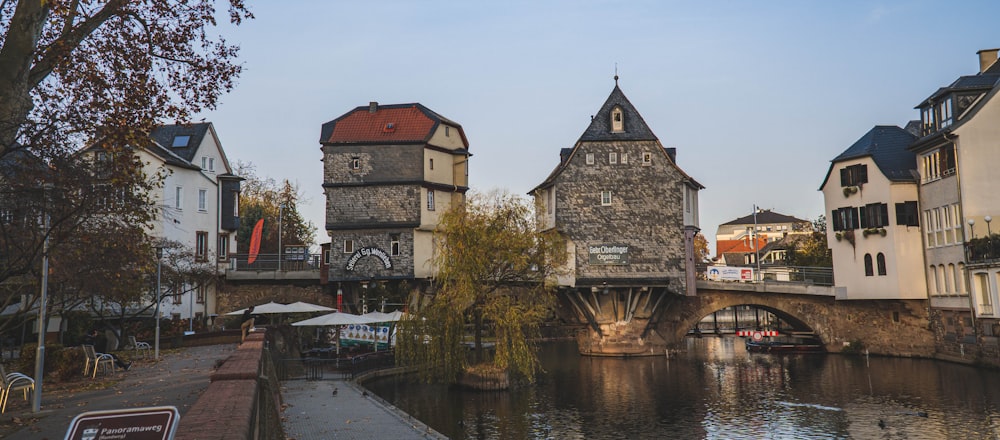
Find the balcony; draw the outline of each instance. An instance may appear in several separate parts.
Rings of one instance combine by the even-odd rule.
[[[993,236],[972,239],[964,244],[966,260],[967,264],[1000,264],[1000,235],[991,235]]]
[[[226,273],[227,280],[319,280],[321,255],[317,254],[283,254],[281,261],[278,254],[259,254],[253,263],[248,262],[249,254],[241,254],[231,255]]]

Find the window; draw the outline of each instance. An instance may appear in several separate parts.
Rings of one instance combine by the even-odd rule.
[[[174,137],[172,143],[172,147],[187,147],[189,143],[190,139],[190,135],[180,135]]]
[[[877,272],[879,276],[885,276],[887,273],[885,256],[882,252],[878,253],[876,258]]]
[[[198,207],[199,211],[207,211],[207,189],[199,189],[198,196]]]
[[[611,118],[612,132],[624,132],[623,113],[621,107],[615,107],[611,113]]]
[[[390,256],[398,256],[400,253],[400,234],[390,234]]]
[[[229,247],[229,234],[224,233],[219,235],[218,240],[217,252],[217,256],[219,261],[225,261],[228,259]]]
[[[953,243],[961,243],[963,240],[963,226],[962,217],[960,211],[959,204],[956,203],[949,206],[951,207],[945,207],[945,209],[950,209],[952,214],[951,214],[955,221],[953,225],[953,229],[951,230],[952,240]]]
[[[952,175],[956,172],[956,163],[954,149],[954,144],[948,144],[940,148],[936,149],[921,156],[922,176],[923,182],[928,182]]]
[[[199,304],[203,304],[205,303],[206,293],[207,288],[203,285],[199,285],[196,291],[196,303]]]
[[[610,154],[609,152],[609,157],[608,159],[610,164],[617,164],[618,160],[617,153],[613,152],[611,152]]]
[[[990,308],[989,309],[990,314],[992,314],[992,309],[988,275],[987,273],[976,273],[974,277],[975,279],[975,287],[978,292],[980,297],[980,305],[982,309]]]
[[[612,199],[611,191],[602,191],[601,194],[601,205],[603,206],[607,206],[611,205]]]
[[[430,211],[434,211],[435,209],[434,191],[429,189],[427,191],[427,209]]]
[[[952,113],[951,99],[946,99],[937,105],[937,111],[939,123],[939,130],[952,125],[953,120]]]
[[[178,186],[175,189],[175,208],[179,210],[182,209],[182,187]]]
[[[235,217],[239,217],[239,191],[233,191],[233,216]]]
[[[873,266],[873,262],[871,254],[864,254],[864,264],[865,276],[873,276],[874,274]]]
[[[861,208],[859,212],[860,218],[860,224],[861,228],[877,228],[889,225],[888,218],[888,211],[887,204],[881,203],[874,203],[872,204],[868,204]]]
[[[918,206],[916,201],[908,201],[895,204],[896,214],[896,225],[915,226],[919,226]]]
[[[429,158],[429,169],[432,170],[434,169],[434,162],[433,158]]]
[[[940,288],[938,283],[936,269],[934,265],[930,265],[927,270],[928,282],[928,290],[931,295],[940,295]]]
[[[867,169],[867,165],[863,164],[857,164],[840,169],[841,177],[841,187],[854,186],[858,186],[868,182]]]
[[[343,253],[353,253],[354,251],[354,244],[353,240],[345,240],[343,249],[344,249]]]
[[[627,153],[621,153],[620,156],[620,163],[623,164],[627,164],[628,162],[628,157]]]
[[[195,254],[197,260],[202,261],[206,260],[208,252],[208,232],[202,231],[197,231],[196,234],[196,250],[195,248],[196,256]]]
[[[955,269],[954,275],[956,280],[956,293],[961,294],[967,293],[967,287],[965,283],[965,268],[963,263],[958,263]]]
[[[352,157],[349,164],[351,170],[359,170],[360,168],[360,158],[356,157]]]
[[[648,152],[644,152],[643,154],[642,152],[642,164],[645,165],[651,165],[652,161],[652,153]]]
[[[331,262],[331,251],[329,250],[324,250],[323,253],[323,260],[324,264],[329,265]]]
[[[845,207],[832,211],[832,220],[834,231],[844,231],[857,229],[859,224],[858,217],[858,209],[854,207]]]
[[[930,107],[926,107],[921,110],[921,116],[922,126],[921,135],[925,136],[935,131],[935,120],[933,112]]]
[[[592,165],[595,163],[594,154],[590,153],[589,153],[585,155],[586,159],[586,164],[588,165]]]
[[[446,137],[450,136],[450,126],[445,125],[445,135]]]

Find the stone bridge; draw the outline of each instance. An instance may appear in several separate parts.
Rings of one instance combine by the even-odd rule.
[[[934,338],[929,325],[927,301],[918,300],[837,300],[834,288],[802,284],[765,282],[757,284],[698,281],[696,296],[682,296],[658,289],[585,289],[560,291],[561,317],[569,321],[587,324],[587,330],[577,336],[581,354],[600,356],[623,356],[664,355],[666,351],[681,348],[689,331],[705,317],[717,311],[734,306],[752,306],[774,314],[785,328],[791,327],[796,332],[810,333],[822,341],[829,352],[839,352],[850,346],[867,349],[870,353],[899,356],[932,357],[934,352]]]

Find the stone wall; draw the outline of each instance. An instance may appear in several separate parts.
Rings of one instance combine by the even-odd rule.
[[[556,228],[569,236],[576,245],[576,280],[626,279],[633,278],[669,279],[671,286],[679,292],[684,292],[683,175],[662,152],[662,146],[656,141],[619,141],[615,142],[580,142],[566,169],[558,177],[556,183]],[[628,265],[602,265],[590,264],[588,245],[623,244],[628,246]],[[610,206],[602,206],[601,191],[612,191],[612,202]],[[627,153],[628,163],[610,163],[609,156],[613,151],[618,158]],[[642,162],[643,152],[652,153],[653,160],[647,165]],[[594,164],[586,164],[586,154],[594,154]]]
[[[259,283],[247,284],[228,282],[218,293],[218,308],[220,316],[229,312],[272,301],[285,304],[300,301],[331,307],[336,307],[336,297],[324,291],[324,286],[317,284],[302,286],[287,284],[263,284]]]
[[[415,184],[407,185],[376,185],[326,188],[325,192],[327,200],[326,219],[327,225],[358,225],[405,223],[417,225],[420,221],[422,199],[420,186]]]
[[[333,246],[330,256],[329,279],[333,280],[352,279],[369,279],[373,277],[378,279],[395,278],[412,278],[414,274],[414,233],[412,229],[402,229],[398,230],[388,229],[333,231],[330,236]],[[386,270],[381,259],[375,256],[367,256],[359,258],[351,270],[347,270],[347,263],[354,253],[345,253],[343,244],[345,240],[353,240],[355,253],[358,249],[366,247],[374,247],[383,251],[389,259],[392,267]],[[396,234],[399,238],[399,255],[391,255],[391,236]]]

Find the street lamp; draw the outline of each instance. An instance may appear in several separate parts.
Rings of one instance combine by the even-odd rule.
[[[37,414],[40,410],[41,396],[43,383],[45,348],[45,338],[47,329],[46,322],[46,310],[49,257],[48,259],[49,241],[49,227],[50,217],[46,211],[43,222],[45,237],[43,242],[42,267],[42,274],[38,318],[38,342],[36,352],[35,379],[32,407],[32,412]]]
[[[157,259],[157,272],[156,295],[156,302],[154,311],[155,327],[154,355],[154,359],[158,361],[159,360],[160,328],[159,310],[161,299],[161,263],[163,255],[163,246],[161,245],[155,246]]]
[[[282,225],[283,209],[285,206],[284,202],[279,205],[279,219],[278,217],[279,225],[278,248],[278,271],[281,272],[282,262]]]
[[[973,218],[969,218],[968,221],[969,227],[970,225],[970,230],[972,234],[972,235],[973,240],[975,238],[975,234],[974,227],[975,221]]]
[[[988,245],[987,258],[992,258],[992,240],[991,235],[990,223],[992,219],[988,214],[984,219],[987,225],[988,233]]]

